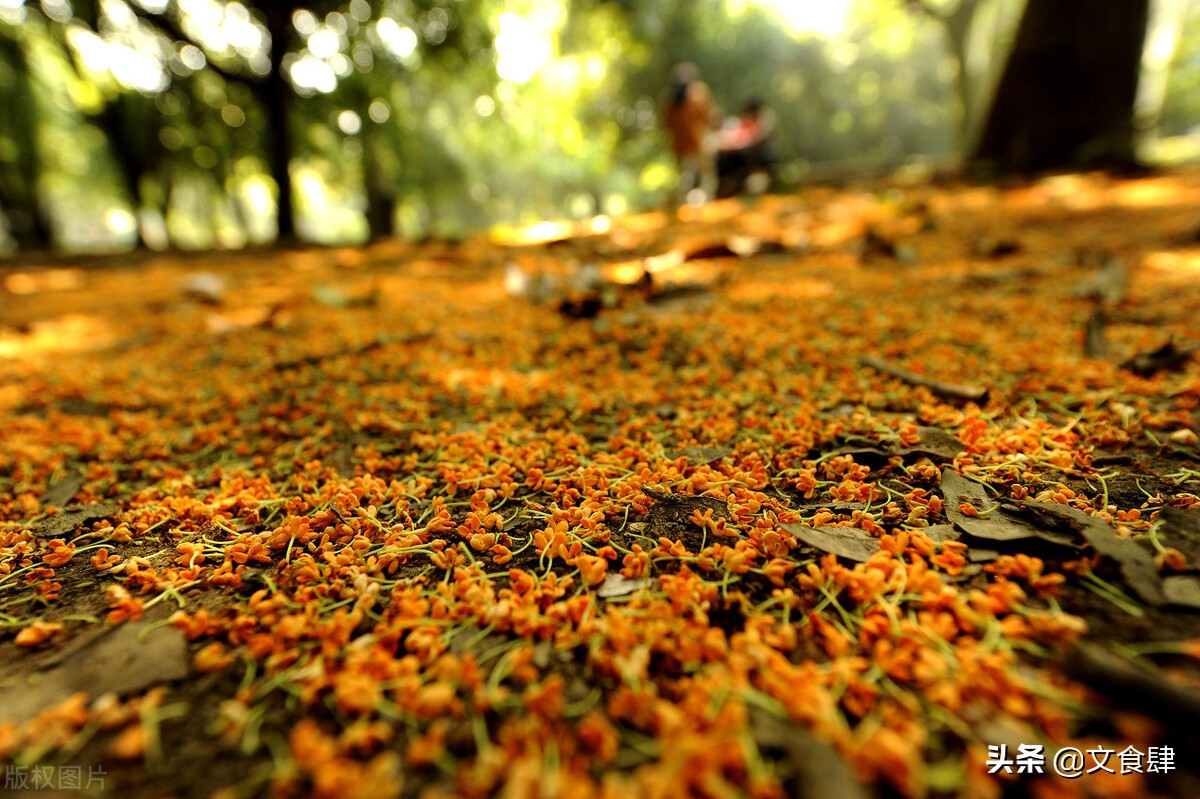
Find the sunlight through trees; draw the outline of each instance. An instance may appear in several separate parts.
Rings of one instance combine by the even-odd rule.
[[[883,172],[915,159],[933,165],[953,163],[975,143],[1024,7],[1022,0],[841,0],[837,2],[542,0],[314,0],[308,3],[225,0],[0,0],[0,100],[15,113],[0,115],[0,248],[58,246],[85,250],[129,246],[233,247],[291,237],[333,244],[391,234],[455,236],[484,225],[645,209],[664,203],[675,181],[659,119],[670,68],[684,59],[698,63],[723,111],[734,114],[747,94],[759,95],[777,116],[778,187],[830,175]],[[1163,135],[1186,134],[1197,121],[1194,26],[1196,0],[1156,0],[1148,41],[1138,123]]]

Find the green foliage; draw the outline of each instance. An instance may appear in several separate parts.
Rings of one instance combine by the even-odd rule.
[[[1191,1],[1187,4],[1180,30],[1180,38],[1169,70],[1165,97],[1160,119],[1161,133],[1168,136],[1194,133],[1200,123],[1200,2]]]
[[[675,178],[659,123],[670,71],[681,60],[697,63],[722,109],[735,114],[747,93],[759,94],[776,114],[779,175],[785,182],[802,179],[822,164],[863,171],[891,167],[915,155],[950,156],[963,144],[963,122],[987,76],[964,62],[969,52],[981,53],[1019,9],[1020,0],[855,0],[843,24],[822,32],[801,29],[785,3],[756,0],[574,0],[313,0],[305,3],[258,0],[161,0],[159,4],[65,0],[0,11],[0,101],[18,113],[0,115],[0,209],[25,246],[34,241],[39,216],[64,246],[129,242],[136,214],[142,240],[150,245],[235,246],[272,237],[278,114],[270,99],[276,85],[288,100],[287,149],[301,235],[322,242],[353,241],[397,229],[408,235],[456,235],[484,224],[642,209],[664,202]],[[1193,2],[1162,119],[1165,130],[1184,131],[1200,116],[1197,5]],[[281,83],[272,83],[271,30],[282,31]]]

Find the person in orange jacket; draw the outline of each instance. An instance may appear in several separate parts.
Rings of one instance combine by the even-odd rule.
[[[693,63],[682,63],[675,67],[670,95],[664,114],[664,123],[679,172],[676,205],[683,202],[700,203],[714,198],[716,188],[715,151],[715,132],[713,128],[714,105],[710,88],[700,79],[699,70]]]

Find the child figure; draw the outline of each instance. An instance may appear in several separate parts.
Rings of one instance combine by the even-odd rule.
[[[753,194],[759,194],[766,190],[772,178],[775,158],[774,149],[770,141],[774,126],[774,115],[757,96],[751,95],[744,100],[741,114],[736,121],[723,127],[720,133],[716,161],[718,180],[717,197],[731,197],[744,191]]]

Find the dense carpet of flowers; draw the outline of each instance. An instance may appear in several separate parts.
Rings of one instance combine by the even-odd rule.
[[[1145,749],[1167,740],[1157,720],[1119,707],[1063,670],[1062,658],[1080,639],[1106,644],[1125,618],[1142,635],[1121,641],[1124,656],[1154,657],[1182,690],[1195,681],[1200,638],[1170,601],[1150,602],[1117,561],[1071,531],[986,541],[1001,505],[947,496],[946,475],[962,476],[985,497],[1075,509],[1147,554],[1153,579],[1190,575],[1195,555],[1162,524],[1164,508],[1188,509],[1200,493],[1196,439],[1200,368],[1184,356],[1161,368],[1131,369],[1127,358],[1200,338],[1200,175],[1179,174],[1133,179],[1070,175],[1016,188],[880,186],[710,206],[679,222],[654,215],[592,226],[552,243],[494,240],[144,260],[6,270],[0,335],[0,691],[34,694],[28,714],[0,719],[0,757],[11,771],[46,764],[103,765],[109,795],[332,797],[777,797],[797,795],[809,750],[890,795],[998,797],[1007,786],[1043,796],[1134,796],[1161,789],[1154,774],[1088,774],[1079,780],[990,770],[989,745]],[[39,697],[36,673],[89,657],[86,635],[135,624],[147,640],[186,641],[186,673],[117,691],[102,677]],[[507,263],[561,275],[594,263],[620,283],[649,265],[660,288],[620,284],[594,319],[576,319],[504,292]],[[1121,290],[1087,288],[1116,261],[1129,273]],[[199,270],[225,281],[220,293],[187,291]],[[822,545],[842,527],[861,555]]]

